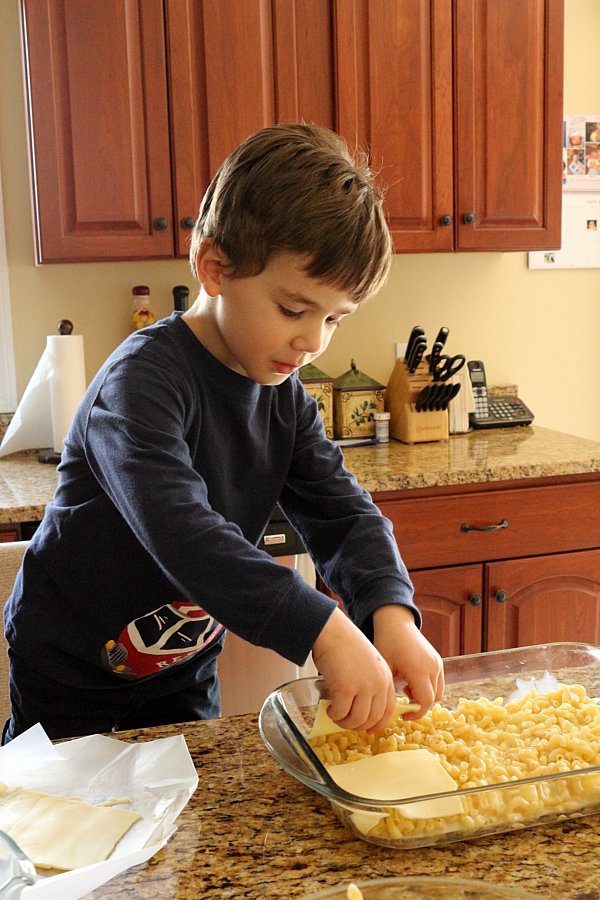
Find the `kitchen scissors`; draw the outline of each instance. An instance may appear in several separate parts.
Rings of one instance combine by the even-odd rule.
[[[447,381],[465,365],[466,357],[460,353],[452,357],[448,355],[441,355],[434,360],[432,364],[431,373],[435,382]]]

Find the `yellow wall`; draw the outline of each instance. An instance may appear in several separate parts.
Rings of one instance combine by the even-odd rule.
[[[535,414],[537,424],[600,441],[600,270],[528,271],[526,253],[401,255],[395,258],[391,278],[383,292],[343,325],[319,365],[333,377],[349,369],[351,357],[368,374],[386,383],[394,362],[394,341],[405,341],[411,326],[420,323],[432,338],[441,324],[450,328],[448,350],[485,360],[489,383],[515,383]],[[92,376],[106,356],[128,334],[132,285],[139,283],[149,284],[156,313],[163,316],[172,310],[172,287],[180,282],[194,287],[185,261],[51,265],[36,268],[34,261],[17,0],[2,0],[0,7],[0,141],[18,394],[22,393],[44,347],[46,334],[53,333],[59,318],[72,318],[77,332],[85,336],[88,377]],[[596,54],[600,43],[600,2],[596,0],[566,0],[565,112],[600,114],[600,81]]]

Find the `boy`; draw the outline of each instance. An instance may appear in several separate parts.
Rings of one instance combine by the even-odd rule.
[[[10,648],[12,716],[4,730],[6,742],[39,720],[51,739],[219,716],[217,661],[227,627],[252,643],[273,649],[299,665],[311,653],[331,696],[330,714],[342,727],[375,729],[388,719],[394,706],[394,677],[406,679],[410,695],[426,710],[443,692],[442,660],[419,631],[420,618],[412,600],[412,588],[388,523],[343,465],[341,450],[326,438],[316,405],[298,379],[297,370],[323,353],[337,326],[383,283],[391,261],[390,238],[368,169],[353,161],[341,139],[324,128],[283,124],[251,135],[224,163],[204,195],[189,257],[201,291],[190,309],[131,335],[107,360],[87,390],[65,442],[56,494],[28,550],[4,619]],[[278,501],[302,537],[325,581],[342,597],[349,613],[255,547]]]

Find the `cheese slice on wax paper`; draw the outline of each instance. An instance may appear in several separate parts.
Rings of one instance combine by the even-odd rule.
[[[457,785],[441,764],[437,756],[427,749],[390,751],[344,764],[326,766],[328,772],[337,785],[346,791],[362,798],[380,801],[389,801],[436,793],[456,791]],[[407,818],[424,818],[441,817],[461,814],[463,810],[461,798],[454,796],[416,801],[409,804],[394,804],[394,808]],[[381,814],[365,811],[366,821],[370,818],[375,825],[375,817],[382,818]],[[355,814],[363,817],[362,811]]]
[[[320,700],[318,706],[314,722],[311,730],[308,736],[309,741],[315,738],[349,730],[340,726],[331,719],[327,712],[327,710],[331,703],[331,700]],[[409,702],[407,698],[397,697],[394,712],[391,719],[409,712],[420,710],[420,705]]]
[[[97,806],[89,804],[80,799],[59,797],[26,790],[17,790],[6,803],[0,803],[0,827],[10,835],[36,867],[64,870],[70,870],[106,860],[122,837],[141,816],[137,812],[110,806]]]
[[[45,795],[39,792],[15,789],[0,797],[0,830],[8,833],[17,822],[32,810],[35,804]]]

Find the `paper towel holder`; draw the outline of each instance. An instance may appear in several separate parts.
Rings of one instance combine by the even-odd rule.
[[[42,452],[38,456],[38,460],[40,463],[58,465],[61,460],[61,454],[56,452],[53,448]],[[57,325],[59,335],[66,336],[71,335],[73,331],[73,324],[71,320],[65,319],[61,319]]]

